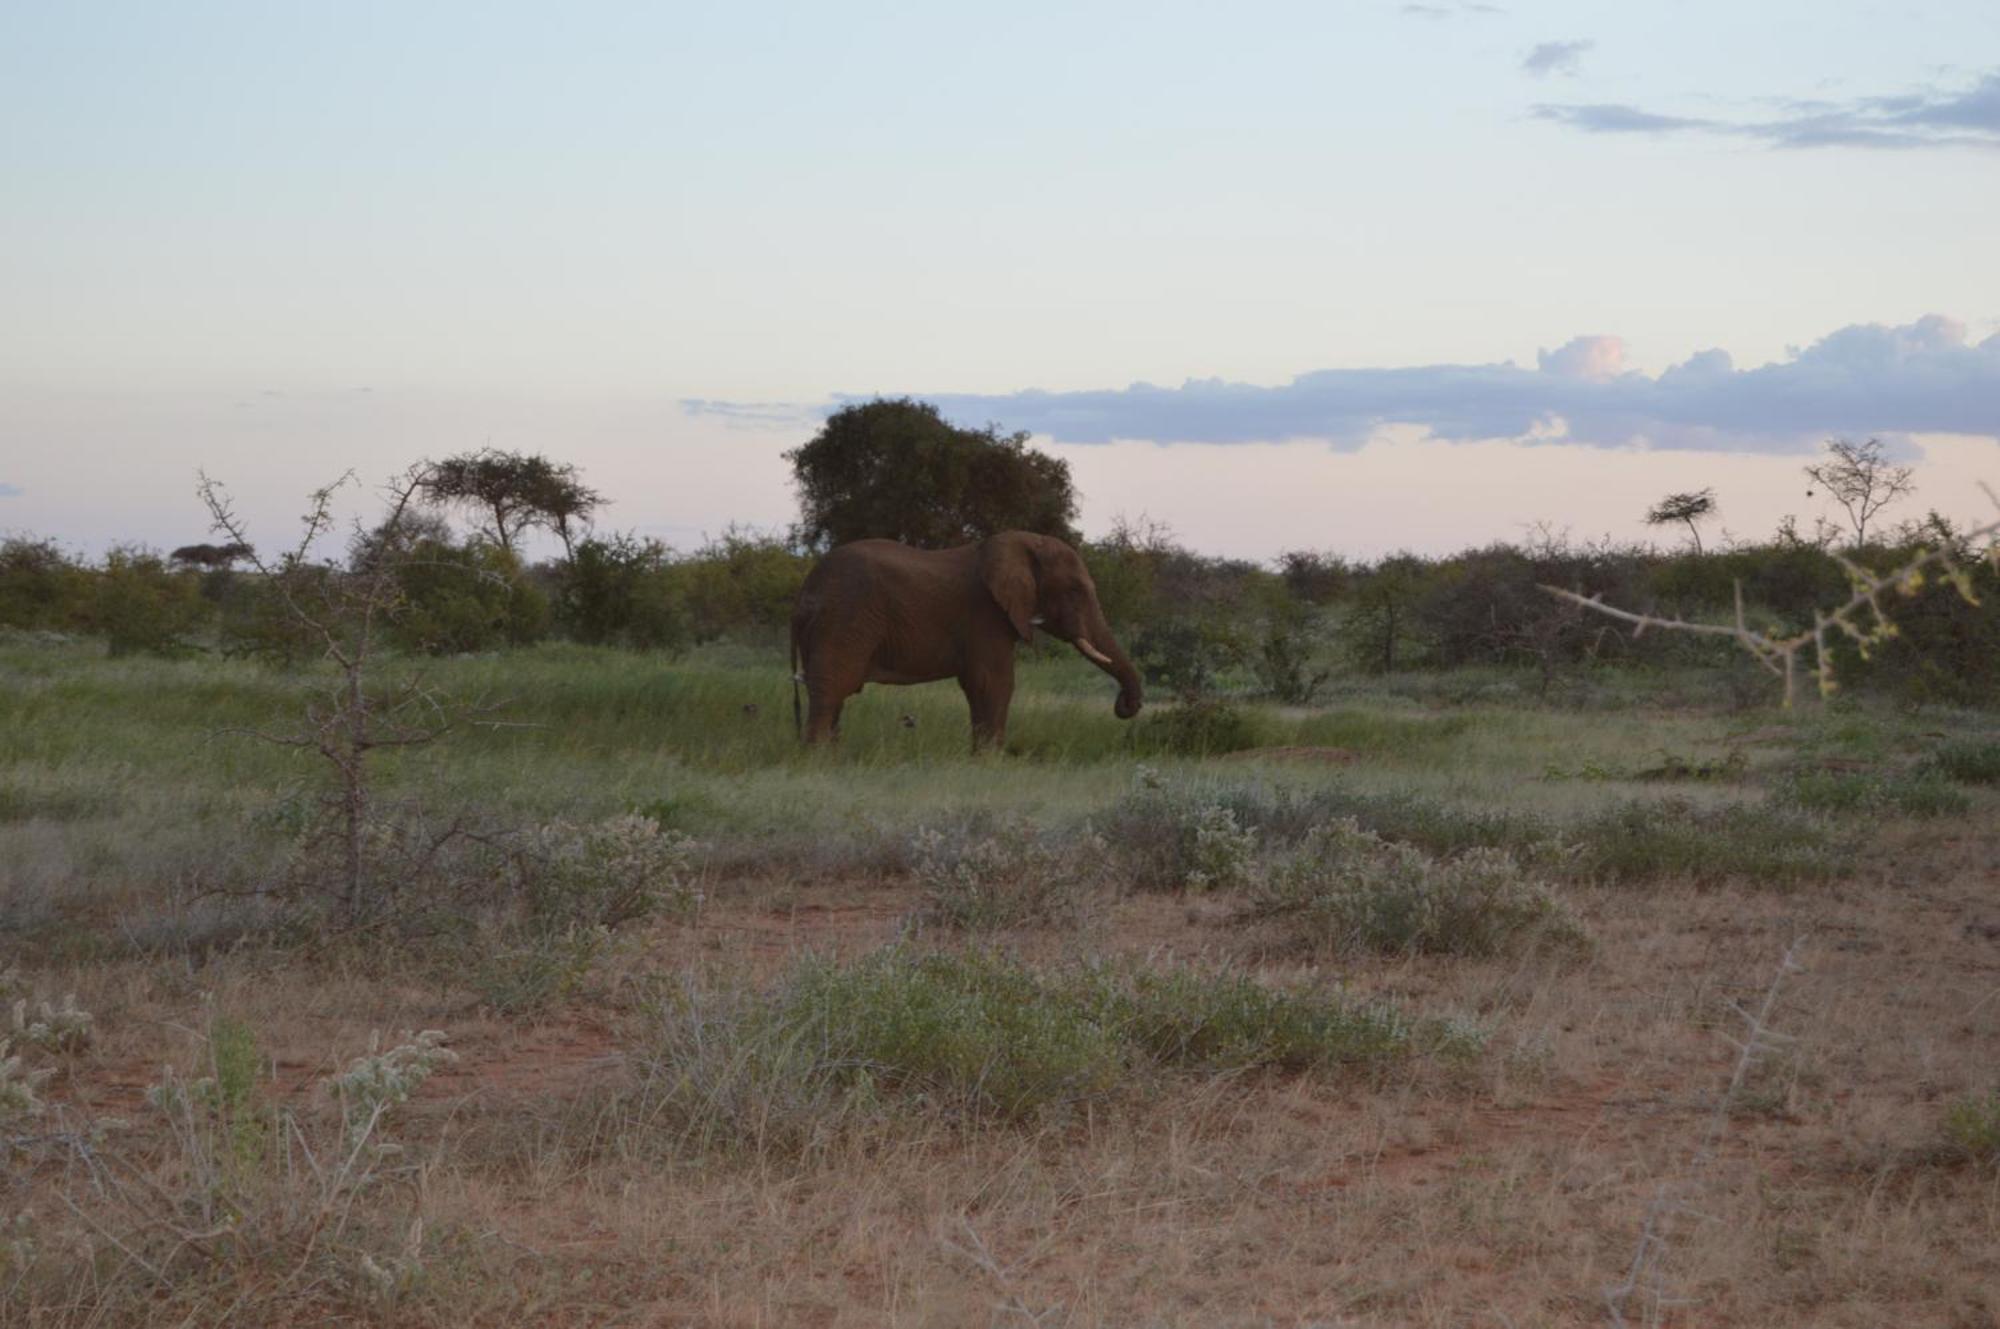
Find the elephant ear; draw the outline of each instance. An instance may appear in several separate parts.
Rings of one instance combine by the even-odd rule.
[[[987,589],[1007,617],[1021,641],[1031,641],[1038,596],[1037,568],[1034,550],[1028,539],[1016,532],[989,537],[982,547],[979,565],[980,576]]]

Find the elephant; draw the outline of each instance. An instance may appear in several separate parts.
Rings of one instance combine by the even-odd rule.
[[[867,683],[912,684],[955,678],[969,703],[973,749],[1003,744],[1014,683],[1014,646],[1031,640],[1037,627],[1071,645],[1120,684],[1113,712],[1123,720],[1138,714],[1143,702],[1142,680],[1105,621],[1093,581],[1076,551],[1061,539],[1024,531],[1005,531],[972,545],[928,551],[885,539],[858,540],[830,550],[806,576],[790,621],[795,725],[808,745],[837,740],[841,706]],[[800,717],[799,685],[806,689],[808,711]]]

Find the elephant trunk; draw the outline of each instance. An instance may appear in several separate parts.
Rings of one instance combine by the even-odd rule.
[[[1120,683],[1120,691],[1114,707],[1115,714],[1121,719],[1130,719],[1138,713],[1143,703],[1143,687],[1139,673],[1112,633],[1100,610],[1093,608],[1083,632],[1078,634],[1073,643],[1081,654]]]

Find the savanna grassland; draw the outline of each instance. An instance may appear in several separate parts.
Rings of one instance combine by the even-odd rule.
[[[1594,670],[1555,680],[1480,668],[1338,681],[1315,707],[1150,708],[1120,725],[1102,676],[1069,657],[1027,660],[1005,755],[968,756],[964,704],[952,686],[868,690],[849,707],[838,752],[798,751],[780,652],[709,646],[675,662],[639,652],[557,645],[426,662],[421,696],[453,725],[431,743],[369,752],[368,907],[338,901],[324,821],[327,761],[282,743],[329,677],[216,659],[107,658],[96,642],[19,634],[0,644],[0,974],[12,1012],[0,1089],[0,1320],[10,1324],[1371,1325],[1982,1325],[2000,1322],[2000,723],[1986,712],[1848,702],[1791,713],[1749,705],[1713,671]]]

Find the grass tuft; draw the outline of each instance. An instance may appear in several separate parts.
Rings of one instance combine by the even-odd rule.
[[[1798,772],[1776,792],[1779,803],[1809,812],[1850,814],[1873,813],[1929,818],[1960,815],[1969,809],[1970,798],[1939,770],[1927,768],[1914,771],[1840,771],[1810,770]]]
[[[1841,847],[1822,820],[1783,809],[1736,804],[1705,808],[1681,799],[1624,801],[1584,819],[1574,830],[1577,870],[1588,878],[1616,885],[1667,878],[1710,886],[1728,880],[1783,886],[1830,879],[1846,871]]]
[[[1045,974],[994,951],[921,954],[898,944],[844,965],[821,957],[801,961],[770,990],[709,992],[687,984],[651,1005],[644,1033],[629,1056],[639,1081],[628,1119],[647,1134],[695,1151],[795,1153],[824,1147],[857,1129],[939,1119],[966,1124],[1023,1122],[1087,1100],[1104,1099],[1148,1069],[1377,1070],[1422,1055],[1461,1060],[1478,1052],[1482,1039],[1461,1025],[1410,1017],[1386,1002],[1355,1002],[1342,994],[1268,988],[1246,976],[1192,969],[1092,966]]]
[[[1942,1128],[1946,1143],[1953,1152],[1979,1164],[2000,1165],[2000,1091],[1990,1091],[1982,1095],[1966,1096],[1951,1104],[1944,1116]]]
[[[1930,755],[1928,764],[1948,778],[1962,783],[1987,785],[2000,784],[2000,738],[1960,738],[1941,744]]]

